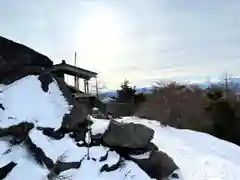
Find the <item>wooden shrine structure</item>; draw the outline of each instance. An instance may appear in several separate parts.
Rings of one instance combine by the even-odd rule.
[[[54,65],[53,72],[59,77],[64,79],[64,76],[65,74],[70,75],[74,77],[74,87],[71,87],[76,89],[74,90],[81,92],[79,89],[79,80],[82,79],[84,80],[84,92],[85,94],[89,94],[89,80],[92,78],[97,78],[97,73],[71,65],[66,63],[65,60],[62,60],[62,63]],[[96,91],[97,93],[97,90]]]
[[[96,107],[102,112],[105,114],[106,114],[106,105],[99,100],[98,97],[97,77],[97,73],[68,64],[63,60],[62,63],[58,64],[55,64],[52,70],[53,73],[60,78],[64,79],[65,75],[64,77],[65,74],[70,75],[74,77],[74,86],[68,85],[69,89],[71,90],[72,96],[78,100],[78,101],[87,105],[88,107],[88,105]],[[89,81],[91,78],[95,78],[96,80],[96,96],[90,93],[89,90]],[[84,81],[84,92],[81,91],[79,87],[79,83],[80,79],[83,79]]]

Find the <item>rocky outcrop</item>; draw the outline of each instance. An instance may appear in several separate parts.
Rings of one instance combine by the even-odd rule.
[[[53,66],[53,62],[47,57],[37,52],[30,48],[23,45],[10,40],[3,37],[0,37],[0,83],[4,84],[8,84],[13,82],[16,80],[20,79],[25,76],[23,75],[25,74],[29,75],[29,73],[31,74],[37,71],[38,73],[41,69],[50,68]]]
[[[123,163],[121,157],[127,160],[130,160],[134,162],[152,178],[159,180],[167,179],[170,175],[176,177],[175,179],[179,179],[178,174],[174,174],[174,171],[180,169],[175,163],[172,158],[165,153],[161,151],[159,151],[157,146],[153,143],[151,141],[154,135],[154,131],[146,126],[140,124],[128,123],[121,123],[111,120],[108,128],[103,135],[95,135],[99,137],[92,136],[92,141],[100,140],[100,144],[109,147],[110,149],[105,155],[100,158],[100,162],[107,160],[109,151],[113,151],[117,152],[120,156],[120,158],[118,162],[110,167],[106,164],[102,166],[100,172],[107,171],[105,172],[113,171],[121,167]]]
[[[88,114],[92,111],[92,107],[88,107],[84,104],[78,101],[73,97],[71,92],[66,84],[63,79],[57,77],[52,73],[53,63],[49,58],[39,53],[28,47],[10,40],[0,36],[0,84],[10,84],[26,76],[31,75],[39,75],[38,79],[41,83],[41,87],[44,92],[48,92],[49,84],[56,80],[60,89],[68,103],[71,107],[71,114],[66,114],[63,120],[62,126],[70,131],[72,129],[78,124],[84,123]],[[4,106],[0,106],[0,108],[4,110]]]

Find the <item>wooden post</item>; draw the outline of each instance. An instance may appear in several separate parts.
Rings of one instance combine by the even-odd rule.
[[[74,77],[74,85],[76,89],[78,87],[76,86],[77,84],[77,79],[78,78]]]
[[[88,91],[88,81],[86,80],[84,80],[84,91],[87,95]]]
[[[79,89],[79,77],[74,77],[74,85],[76,89]]]
[[[89,82],[87,80],[87,93],[89,93]]]
[[[84,80],[84,93],[86,93],[86,80]]]
[[[74,84],[76,89],[79,89],[79,78],[75,76],[74,79],[74,83],[76,84]],[[74,55],[74,65],[76,68],[77,64],[77,52],[75,52]]]
[[[74,57],[74,66],[76,67],[77,66],[76,62],[77,56],[77,52],[75,52]]]
[[[89,83],[87,79],[86,81],[86,92],[88,95],[89,91]]]
[[[98,90],[98,81],[96,76],[95,80],[96,78],[96,97],[98,98],[99,97]]]
[[[77,82],[76,87],[79,91],[79,77],[76,78],[76,84]]]

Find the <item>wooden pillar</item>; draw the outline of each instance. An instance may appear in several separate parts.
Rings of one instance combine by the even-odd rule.
[[[89,93],[89,84],[88,80],[84,80],[84,91],[86,94]]]
[[[99,97],[98,92],[98,81],[97,77],[95,78],[96,82],[96,97],[98,98]]]
[[[74,77],[75,88],[78,89],[79,89],[79,77]]]
[[[86,89],[86,80],[84,80],[84,92],[85,94],[87,90]]]
[[[87,80],[87,93],[89,93],[89,82]]]

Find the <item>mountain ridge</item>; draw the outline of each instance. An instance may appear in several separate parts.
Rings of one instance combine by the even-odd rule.
[[[201,89],[205,89],[209,87],[211,85],[223,84],[226,82],[222,81],[218,81],[220,82],[214,82],[210,83],[212,82],[207,83],[209,82],[197,83],[192,83],[188,85],[196,85],[200,87]],[[228,84],[230,88],[232,87],[236,87],[240,89],[240,77],[234,77],[229,80]],[[100,96],[103,97],[117,97],[117,89],[115,90],[105,90],[104,92],[100,93]],[[153,87],[149,87],[145,86],[147,87],[137,87],[136,89],[136,93],[141,93],[148,94],[152,92]]]

